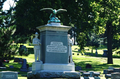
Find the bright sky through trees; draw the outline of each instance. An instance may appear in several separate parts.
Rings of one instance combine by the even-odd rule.
[[[14,0],[7,0],[4,4],[3,8],[4,12],[5,10],[9,10],[10,7],[14,7],[15,5]]]

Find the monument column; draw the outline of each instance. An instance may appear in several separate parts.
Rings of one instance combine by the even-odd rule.
[[[64,26],[59,23],[53,23],[49,24],[37,27],[37,30],[38,28],[40,32],[41,44],[41,50],[42,48],[41,53],[41,57],[40,57],[44,64],[45,63],[50,63],[63,64],[67,64],[69,63],[68,60],[69,62],[68,57],[68,53],[69,55],[68,48],[69,48],[68,45],[68,39],[67,34],[68,36],[68,30],[72,27],[68,26]]]

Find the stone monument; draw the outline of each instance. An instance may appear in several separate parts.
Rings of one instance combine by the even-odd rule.
[[[27,77],[28,79],[32,79],[37,78],[35,79],[46,78],[76,78],[80,79],[80,73],[75,71],[75,66],[73,60],[72,62],[72,58],[71,54],[72,56],[71,44],[69,40],[71,40],[68,37],[68,30],[72,27],[68,26],[61,25],[60,21],[56,16],[57,13],[60,12],[67,11],[64,9],[60,9],[56,10],[51,8],[45,8],[40,10],[43,10],[52,12],[50,16],[50,19],[46,25],[39,26],[36,28],[40,31],[41,47],[41,51],[40,49],[41,53],[40,57],[41,63],[40,61],[36,62],[33,62],[32,67],[32,71],[30,72],[28,72]]]

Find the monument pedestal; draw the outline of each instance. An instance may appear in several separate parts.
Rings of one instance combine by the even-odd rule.
[[[33,62],[32,67],[32,71],[35,71],[42,70],[42,62]]]
[[[59,23],[51,23],[49,24],[37,27],[37,30],[38,28],[40,32],[41,46],[41,53],[40,58],[41,58],[40,60],[44,63],[34,62],[32,66],[32,71],[30,72],[28,72],[27,77],[29,79],[33,79],[50,78],[76,78],[80,79],[80,72],[75,72],[75,67],[74,62],[72,63],[69,62],[69,57],[70,53],[68,43],[69,45],[68,40],[69,40],[68,37],[68,30],[72,27],[66,26],[64,26]]]
[[[75,66],[74,63],[68,64],[52,64],[47,63],[43,64],[42,68],[44,69],[41,71],[74,71],[75,70]]]
[[[59,64],[45,63],[44,64],[41,62],[34,62],[32,65],[32,71],[75,71],[75,67],[74,63],[64,64]]]

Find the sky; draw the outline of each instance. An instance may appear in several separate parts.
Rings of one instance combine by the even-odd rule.
[[[3,8],[4,12],[5,10],[9,10],[10,6],[15,6],[14,0],[6,0],[8,1],[4,2]]]

